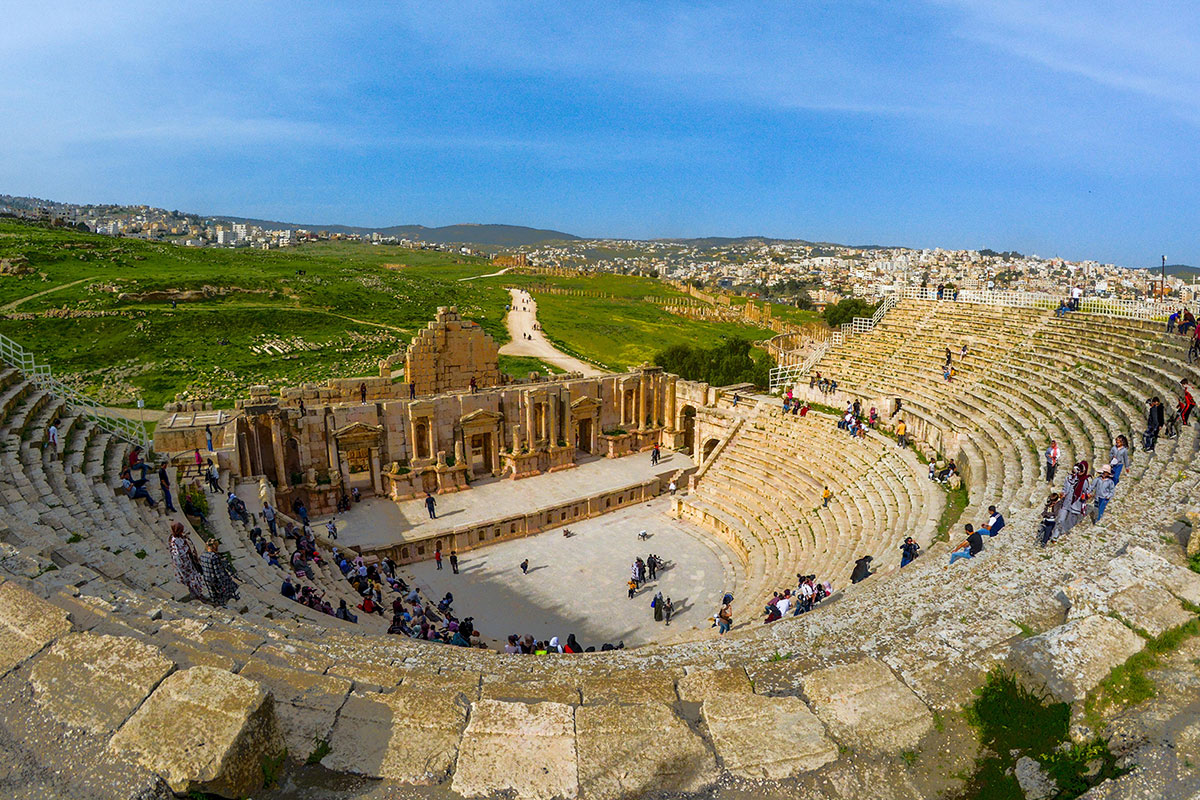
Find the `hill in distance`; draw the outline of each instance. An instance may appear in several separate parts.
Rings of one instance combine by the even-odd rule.
[[[1166,274],[1174,277],[1191,278],[1200,277],[1200,267],[1183,264],[1168,264],[1165,268]],[[1159,265],[1141,268],[1158,275],[1163,267]]]
[[[559,231],[500,224],[460,224],[438,227],[428,227],[420,225],[400,225],[384,227],[369,227],[338,225],[310,225],[213,214],[210,219],[224,222],[253,224],[268,229],[300,229],[338,233],[368,234],[375,232],[385,236],[393,236],[437,244],[452,244],[456,243],[507,246],[533,245],[546,242],[579,240],[578,236]]]

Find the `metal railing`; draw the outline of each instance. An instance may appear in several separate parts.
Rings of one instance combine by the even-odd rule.
[[[144,449],[147,453],[151,447],[144,424],[140,421],[135,421],[112,415],[98,402],[75,389],[54,379],[50,366],[38,363],[33,355],[16,342],[0,333],[0,360],[22,372],[25,377],[41,389],[49,392],[64,400],[76,413],[91,421],[102,429]]]
[[[828,352],[831,346],[838,346],[844,343],[850,335],[869,333],[898,302],[899,298],[893,292],[882,299],[871,318],[855,317],[850,323],[844,323],[825,340],[802,362],[798,364],[782,363],[770,371],[770,391],[774,392],[805,377]]]

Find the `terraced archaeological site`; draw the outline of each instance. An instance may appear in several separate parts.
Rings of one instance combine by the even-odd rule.
[[[250,390],[231,408],[175,401],[146,441],[143,430],[70,391],[15,342],[3,339],[0,549],[0,795],[5,797],[550,798],[1185,798],[1200,792],[1200,577],[1191,526],[1200,439],[1193,424],[1144,453],[1145,398],[1159,396],[1172,407],[1182,379],[1200,380],[1181,340],[1153,316],[1088,307],[1068,313],[918,297],[890,298],[876,319],[826,341],[775,395],[685,380],[648,364],[629,372],[508,377],[499,370],[497,342],[456,308],[443,306],[398,358],[380,360],[379,374]],[[1101,520],[1086,517],[1045,547],[1038,542],[1045,499],[1078,461],[1105,465],[1116,436],[1135,444]],[[810,574],[832,594],[765,623],[765,606]],[[1007,522],[972,558],[950,559],[965,531],[988,522],[993,505]],[[663,556],[662,572],[629,590],[633,555]],[[854,437],[838,425],[847,402],[878,412]],[[655,620],[649,603],[663,588],[679,602],[671,626]],[[211,540],[214,554],[190,585],[187,542],[200,554]],[[722,634],[712,621],[729,593],[732,629]],[[1047,483],[1044,450],[1057,445],[1060,475]],[[156,471],[162,466],[179,512],[167,511]],[[904,537],[914,537],[922,554],[901,569]],[[215,563],[236,582],[236,596],[210,577]],[[869,554],[873,573],[852,583],[856,562]],[[582,652],[558,651],[577,632]]]

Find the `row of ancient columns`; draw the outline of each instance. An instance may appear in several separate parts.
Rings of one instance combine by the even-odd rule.
[[[625,391],[625,381],[618,381],[615,387],[615,394],[617,407],[622,424],[636,422],[637,431],[646,431],[648,416],[650,427],[662,427],[669,431],[673,430],[676,410],[676,376],[660,372],[642,371],[637,378],[635,405],[636,420],[626,420],[624,397]]]

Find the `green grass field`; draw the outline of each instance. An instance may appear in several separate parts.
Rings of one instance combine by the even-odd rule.
[[[642,298],[681,294],[659,280],[611,275],[563,278],[515,273],[466,281],[496,271],[488,260],[444,253],[353,243],[320,243],[273,251],[193,248],[56,229],[0,219],[0,259],[27,263],[31,274],[0,276],[0,331],[30,350],[61,378],[111,405],[132,405],[139,396],[153,409],[181,394],[227,404],[258,382],[274,387],[335,377],[377,374],[378,360],[398,350],[434,317],[438,306],[456,305],[464,316],[480,323],[501,345],[509,339],[503,321],[508,286],[546,284],[605,292],[617,299],[581,298],[538,292],[540,320],[547,335],[565,351],[617,370],[633,367],[673,343],[713,344],[722,337],[769,338],[770,330],[747,326],[697,322],[666,313]],[[553,371],[536,359],[502,356],[500,368],[512,375]],[[172,308],[165,293],[197,292]]]

